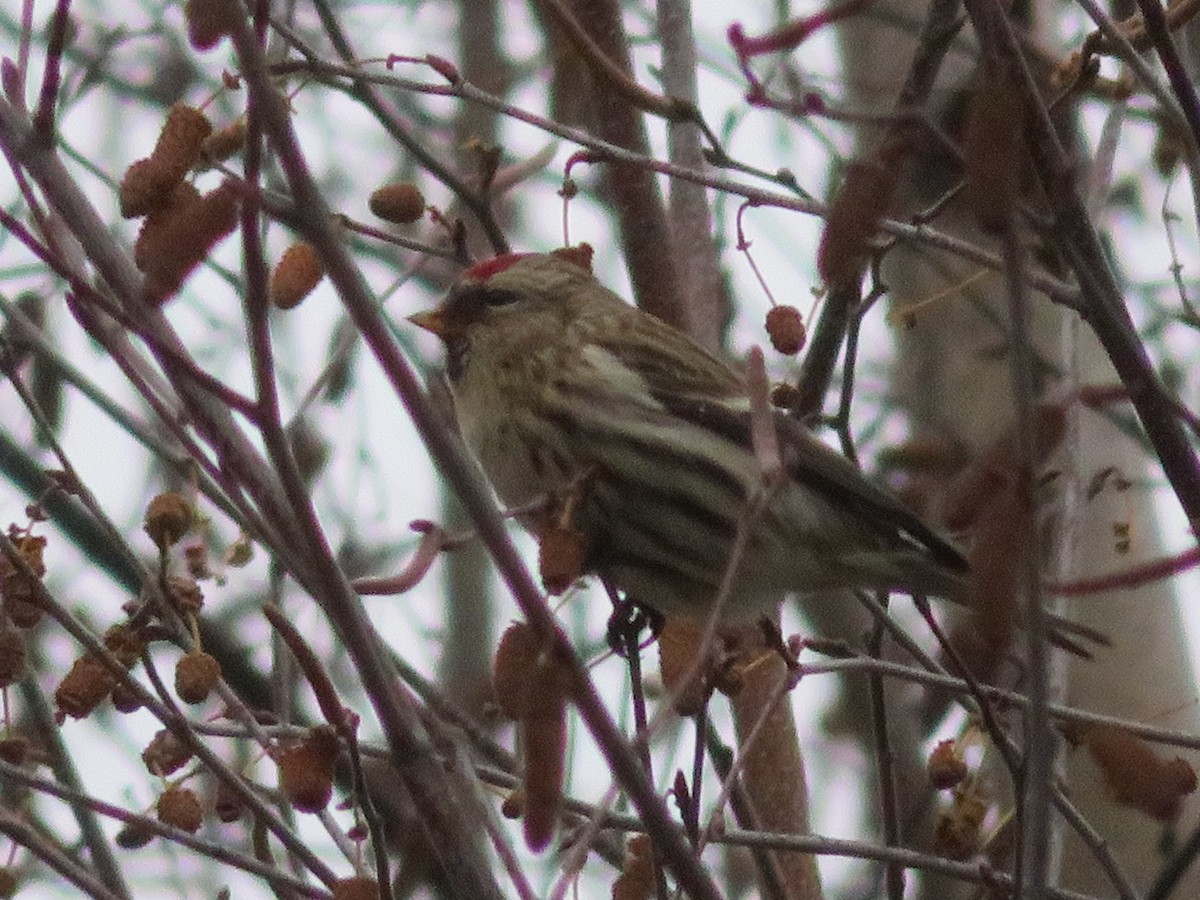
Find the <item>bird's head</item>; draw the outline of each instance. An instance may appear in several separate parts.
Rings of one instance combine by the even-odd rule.
[[[543,254],[507,254],[483,261],[466,270],[439,306],[407,317],[410,322],[440,337],[447,350],[447,371],[453,381],[461,377],[468,355],[486,347],[489,357],[506,348],[516,351],[541,345],[560,337],[564,329],[595,303],[624,302],[600,286],[588,268],[567,253]]]

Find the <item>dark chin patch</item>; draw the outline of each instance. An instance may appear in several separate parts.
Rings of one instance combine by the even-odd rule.
[[[462,277],[477,281],[484,281],[506,270],[519,261],[535,254],[527,253],[509,253],[479,262],[467,270]]]

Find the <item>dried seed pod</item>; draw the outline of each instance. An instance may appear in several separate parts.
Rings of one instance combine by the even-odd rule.
[[[203,543],[190,543],[183,548],[184,562],[189,577],[195,580],[211,578],[214,574],[209,564],[209,551],[207,545]]]
[[[509,793],[501,803],[500,810],[502,816],[508,819],[513,820],[519,819],[524,814],[525,806],[525,797],[524,790],[518,787]]]
[[[114,687],[110,696],[114,707],[119,713],[128,714],[134,712],[142,708],[142,700],[129,684],[120,680]]]
[[[190,833],[198,832],[203,820],[202,808],[196,793],[187,787],[173,786],[168,788],[159,796],[156,806],[158,819],[163,823]]]
[[[928,776],[931,783],[937,790],[943,790],[955,787],[965,779],[968,773],[968,767],[957,749],[953,740],[944,740],[939,742],[930,756],[927,767]]]
[[[43,613],[40,588],[40,579],[46,571],[43,559],[43,552],[47,542],[45,536],[26,535],[12,538],[30,573],[19,567],[0,554],[0,597],[3,601],[4,613],[11,623],[19,628],[31,628],[39,622]]]
[[[221,668],[217,660],[209,654],[199,649],[192,649],[177,662],[175,673],[175,690],[180,699],[186,703],[197,704],[204,702],[221,677]]]
[[[131,668],[139,662],[148,642],[147,635],[141,628],[137,628],[127,624],[118,624],[110,627],[105,633],[103,639],[105,646],[127,669]]]
[[[86,717],[107,698],[118,680],[117,676],[106,667],[99,659],[89,655],[77,659],[56,690],[55,695],[55,702],[60,713],[78,719]]]
[[[180,575],[172,575],[167,578],[167,599],[173,609],[182,617],[198,614],[202,610],[204,603],[204,595],[201,587],[193,577]]]
[[[640,834],[632,837],[627,844],[621,873],[612,887],[612,900],[646,900],[654,895],[655,884],[652,848],[648,835]]]
[[[954,800],[950,807],[940,812],[935,828],[935,849],[955,860],[966,860],[979,851],[981,844],[981,830],[988,811],[989,805],[985,797],[975,789],[965,790],[961,788],[955,791]]]
[[[293,308],[305,299],[315,288],[324,276],[324,270],[316,250],[310,243],[300,242],[288,247],[271,273],[268,293],[270,301],[277,307],[284,310]]]
[[[41,620],[44,612],[38,597],[32,592],[23,594],[15,591],[5,598],[3,608],[4,616],[14,626],[21,629],[29,629],[35,627]]]
[[[216,46],[222,38],[236,28],[241,17],[240,5],[232,0],[186,0],[185,7],[189,43],[198,51],[206,51]]]
[[[426,208],[425,199],[420,191],[414,184],[407,182],[399,182],[386,185],[375,190],[369,197],[368,204],[370,211],[376,216],[384,220],[400,224],[408,224],[418,221],[424,214]]]
[[[174,545],[187,533],[194,519],[193,505],[180,494],[173,492],[164,492],[155,496],[147,506],[143,526],[145,531],[159,548],[166,548]]]
[[[25,535],[17,539],[13,539],[19,553],[29,569],[39,578],[45,574],[44,551],[47,545],[47,540],[44,536],[32,535]],[[6,557],[2,557],[5,566],[13,566]]]
[[[772,387],[769,397],[771,404],[778,409],[789,410],[798,401],[801,394],[797,386],[787,382],[779,382]]]
[[[147,747],[142,751],[141,757],[149,772],[160,777],[167,777],[180,769],[192,758],[193,754],[186,744],[169,730],[165,728],[158,730]]]
[[[297,810],[304,812],[318,812],[326,807],[332,797],[334,769],[340,748],[340,743],[334,730],[328,726],[317,726],[312,729],[307,737],[300,743],[278,749],[272,754],[278,767],[281,790]]]
[[[220,822],[230,823],[240,820],[243,810],[243,806],[241,798],[225,780],[220,780],[217,786],[214,807],[215,812]]]
[[[784,355],[795,355],[804,347],[806,340],[806,329],[800,311],[791,305],[779,305],[771,308],[766,315],[765,328],[775,350]]]
[[[120,848],[132,850],[139,849],[148,845],[156,836],[155,832],[139,821],[131,821],[125,823],[116,835],[116,843]]]
[[[16,733],[0,739],[0,760],[15,766],[24,765],[30,754],[30,740],[24,736]]]
[[[17,681],[23,673],[26,655],[25,641],[19,633],[4,627],[0,632],[0,688],[9,686]]]
[[[226,550],[224,561],[227,566],[238,568],[246,566],[253,559],[254,546],[248,535],[241,533],[238,537]]]

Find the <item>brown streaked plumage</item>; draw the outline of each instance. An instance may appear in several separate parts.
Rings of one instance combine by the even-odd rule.
[[[446,347],[456,415],[465,438],[504,503],[516,508],[563,489],[586,472],[590,477],[574,522],[589,542],[586,567],[635,600],[668,614],[703,619],[710,614],[746,502],[762,487],[762,476],[750,442],[749,406],[741,374],[667,324],[625,303],[577,264],[556,255],[500,256],[469,269],[438,308],[410,317],[414,323],[438,335]],[[771,612],[785,592],[862,586],[949,597],[959,590],[967,565],[959,553],[885,491],[866,480],[851,464],[781,412],[773,414],[788,476],[752,527],[722,619],[749,622]]]

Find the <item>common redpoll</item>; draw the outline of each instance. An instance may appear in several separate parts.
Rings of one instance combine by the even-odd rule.
[[[947,597],[960,590],[967,564],[959,553],[885,491],[783,412],[772,412],[787,476],[756,514],[749,508],[765,489],[763,469],[752,445],[750,403],[744,378],[733,367],[662,321],[626,303],[573,260],[553,254],[511,254],[482,262],[467,270],[440,306],[409,318],[443,340],[457,423],[503,503],[528,508],[542,498],[568,496],[569,526],[584,536],[582,571],[597,574],[626,597],[668,615],[703,620],[711,614],[741,526],[746,536],[720,616],[723,622],[750,622],[772,612],[786,592],[859,587]],[[529,515],[523,520],[536,531],[544,529],[545,519]]]

